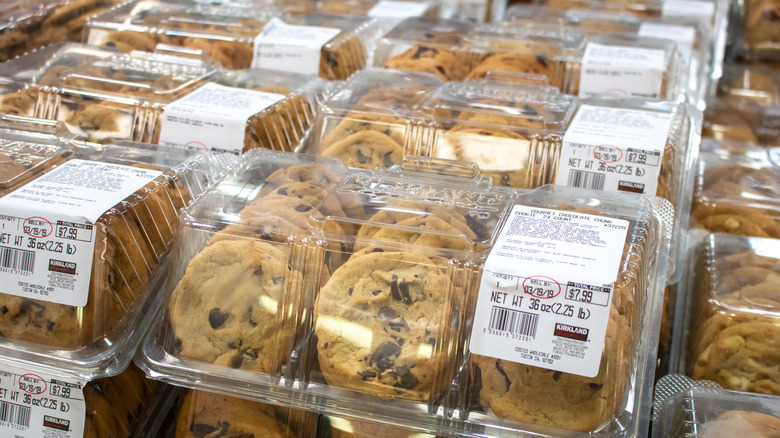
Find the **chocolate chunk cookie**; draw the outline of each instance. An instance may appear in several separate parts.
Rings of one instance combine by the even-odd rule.
[[[222,366],[266,373],[275,373],[289,353],[289,341],[292,335],[283,330],[285,312],[281,310],[287,296],[300,284],[300,274],[289,269],[284,251],[268,243],[245,239],[213,242],[192,259],[171,297],[169,311],[172,328],[181,349],[180,357],[212,363]]]
[[[318,357],[322,372],[329,384],[382,396],[424,401],[438,391],[437,380],[449,359],[439,352],[436,344],[444,338],[450,318],[449,298],[451,283],[446,270],[447,259],[423,257],[412,253],[382,252],[353,257],[338,269],[320,290],[315,305],[315,327]]]
[[[355,133],[344,139],[331,145],[320,153],[324,156],[339,158],[349,167],[367,169],[372,170],[376,168],[387,168],[401,163],[404,151],[402,146],[389,137],[376,131],[370,130]]]

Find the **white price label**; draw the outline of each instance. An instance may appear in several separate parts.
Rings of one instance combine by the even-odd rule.
[[[662,7],[662,15],[668,17],[692,17],[705,19],[708,23],[712,22],[715,12],[715,3],[711,1],[685,0],[664,0]]]
[[[296,73],[315,75],[319,74],[322,47],[340,33],[340,29],[334,28],[311,26],[289,25],[275,17],[266,24],[261,34],[257,36],[254,42],[254,57],[251,67],[278,70]]]
[[[55,377],[36,369],[27,369],[3,363],[0,367],[0,433],[3,437],[24,438],[83,438],[86,410],[83,394],[83,388],[86,382],[69,378]]]
[[[0,280],[5,285],[3,293],[68,305],[83,307],[87,304],[96,233],[95,222],[109,209],[151,181],[163,172],[121,165],[73,159],[0,199]]]
[[[656,195],[658,178],[671,123],[671,114],[650,111],[582,105],[573,119],[563,139],[563,144],[556,177],[555,184],[605,191],[621,191],[652,195]]]
[[[408,1],[399,1],[381,0],[374,7],[369,10],[367,14],[369,17],[386,18],[406,18],[420,16],[426,12],[430,6],[430,4],[424,2]]]
[[[239,154],[243,151],[248,119],[259,112],[284,99],[283,95],[231,87],[209,83],[166,107],[163,116],[159,143],[168,146],[202,149]]]
[[[768,151],[769,160],[774,164],[774,166],[780,167],[780,147],[773,147],[775,148],[770,148]]]
[[[590,377],[598,375],[608,322],[614,283],[617,277],[628,229],[629,221],[579,213],[516,205],[510,215],[486,261],[480,285],[469,349],[472,353],[543,368]]]
[[[661,96],[661,90],[665,68],[665,53],[661,50],[630,47],[604,45],[595,43],[588,43],[583,57],[579,88],[579,96],[584,97],[595,94],[616,94],[630,96],[657,98]]]

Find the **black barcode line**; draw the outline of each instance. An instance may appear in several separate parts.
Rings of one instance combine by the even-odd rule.
[[[0,268],[12,269],[33,273],[35,261],[35,252],[24,250],[0,246]]]
[[[18,405],[7,402],[0,402],[0,422],[7,422],[14,426],[29,428],[31,412],[31,408],[29,407]]]
[[[519,311],[493,306],[491,312],[489,327],[490,329],[528,337],[535,338],[538,322],[538,315],[525,312]]]
[[[599,173],[576,170],[570,170],[569,172],[567,185],[571,187],[576,187],[597,190],[603,190],[605,183],[605,175]]]

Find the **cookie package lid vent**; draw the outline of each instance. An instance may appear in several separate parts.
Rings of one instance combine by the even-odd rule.
[[[664,407],[668,400],[680,393],[696,388],[701,388],[709,392],[717,392],[723,388],[715,382],[707,380],[695,381],[686,375],[678,374],[670,374],[663,377],[657,382],[654,393],[652,420],[654,422],[658,420]]]
[[[98,67],[108,67],[114,70],[140,71],[160,75],[168,75],[177,80],[199,79],[199,78],[216,72],[214,65],[203,60],[188,57],[166,54],[132,51],[131,53],[119,55],[97,61],[94,65]]]
[[[401,164],[390,168],[386,170],[380,169],[375,170],[378,173],[385,172],[403,178],[405,174],[422,178],[432,178],[442,183],[451,182],[459,184],[472,184],[476,187],[488,189],[492,184],[492,178],[480,174],[479,166],[473,162],[464,161],[433,157],[428,157],[416,155],[406,155],[402,160]]]

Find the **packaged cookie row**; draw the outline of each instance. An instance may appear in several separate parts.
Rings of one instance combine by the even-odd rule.
[[[691,218],[695,226],[714,232],[722,232],[747,236],[780,238],[780,206],[778,202],[780,191],[780,157],[777,149],[767,149],[748,144],[733,142],[718,142],[704,140],[699,158],[691,209]]]
[[[729,99],[746,100],[754,102],[763,107],[776,106],[780,101],[780,73],[765,64],[729,64],[724,67],[724,74],[718,85],[718,95]]]
[[[195,2],[169,2],[157,0],[136,0],[89,19],[83,40],[92,45],[116,48],[123,52],[138,50],[151,52],[160,46],[174,46],[207,54],[226,69],[235,70],[253,67],[279,70],[291,73],[317,75],[328,80],[342,80],[366,66],[376,40],[382,31],[377,18],[327,14],[317,12],[289,17],[280,9],[255,7],[253,3],[228,3],[217,6]]]
[[[60,124],[32,119],[14,120],[5,115],[0,121],[0,150],[2,175],[0,209],[4,232],[0,235],[0,275],[3,279],[0,294],[0,349],[3,357],[14,357],[48,365],[90,378],[112,375],[125,367],[162,297],[158,292],[165,277],[169,248],[178,225],[178,211],[188,205],[218,177],[219,170],[206,153],[135,144],[113,145],[92,145],[76,139]]]
[[[589,36],[594,36],[606,33],[626,33],[643,37],[664,39],[674,41],[680,54],[680,60],[683,71],[687,68],[687,91],[689,101],[703,110],[707,98],[711,92],[712,72],[715,67],[715,42],[711,33],[711,26],[694,17],[676,16],[639,17],[627,11],[613,8],[600,4],[587,9],[577,9],[567,10],[536,4],[516,6],[507,11],[506,23],[492,25],[496,27],[510,28],[535,23],[544,23],[561,25],[567,28],[575,29]]]
[[[178,408],[175,432],[168,438],[195,438],[217,434],[230,437],[249,436],[261,436],[271,438],[372,438],[434,438],[433,435],[399,427],[395,427],[369,421],[321,415],[315,413],[218,394],[189,389]]]
[[[86,380],[53,370],[22,362],[12,362],[3,358],[0,362],[0,371],[4,379],[0,383],[0,408],[3,414],[0,424],[0,432],[5,436],[32,437],[37,436],[67,436],[88,438],[156,436],[166,414],[171,408],[179,391],[168,385],[146,379],[142,371],[133,365],[113,376],[90,380]]]
[[[0,96],[0,110],[10,114],[19,114],[61,121],[74,132],[94,142],[124,140],[235,153],[258,147],[282,150],[295,150],[307,135],[319,100],[325,89],[324,82],[315,77],[260,69],[226,71],[203,59],[172,55],[164,52],[148,53],[135,51],[125,54],[112,49],[103,49],[76,43],[65,43],[53,45],[0,65],[0,75],[6,92]]]
[[[676,438],[723,438],[735,436],[765,436],[770,437],[780,435],[780,406],[777,397],[744,393],[699,386],[695,386],[675,393],[656,408],[653,430],[653,436],[662,436]],[[661,380],[658,385],[667,387],[671,390],[680,383],[675,381],[680,379],[681,375],[671,375]]]
[[[682,60],[674,42],[628,34],[611,35],[605,34],[589,36],[578,30],[555,23],[528,23],[506,22],[474,27],[460,22],[419,18],[412,18],[404,21],[381,39],[377,47],[373,65],[402,70],[434,73],[446,81],[459,81],[480,78],[493,74],[509,73],[538,78],[566,93],[583,96],[608,93],[674,100],[686,98],[688,72],[682,68]]]
[[[732,141],[750,143],[763,146],[774,146],[778,145],[777,139],[780,134],[780,113],[775,105],[763,106],[753,100],[730,97],[712,100],[708,105],[704,113],[702,132],[702,136],[721,141]],[[750,95],[756,95],[751,90]]]
[[[399,164],[404,156],[416,155],[476,162],[484,175],[493,177],[494,184],[519,188],[534,188],[551,183],[600,190],[648,194],[668,199],[675,208],[675,235],[679,235],[687,222],[694,163],[698,152],[698,111],[686,104],[634,98],[580,99],[561,93],[554,87],[486,79],[442,83],[433,75],[387,70],[369,69],[355,75],[323,103],[306,151],[340,159],[349,167],[371,169]]]
[[[682,318],[674,340],[677,358],[672,365],[672,370],[688,375],[696,380],[711,380],[730,390],[776,395],[780,395],[780,375],[777,370],[780,336],[778,320],[780,313],[780,257],[778,241],[774,239],[729,235],[715,232],[704,237],[692,253],[685,290],[678,304]]]
[[[0,62],[4,62],[29,51],[43,47],[56,42],[67,41],[80,41],[86,21],[89,17],[107,10],[121,2],[117,0],[18,0],[3,3],[0,7]]]
[[[257,400],[269,397],[279,404],[332,413],[349,412],[351,417],[373,415],[381,422],[423,429],[438,435],[496,433],[500,430],[532,431],[546,437],[562,433],[644,429],[648,423],[637,413],[646,408],[655,360],[660,305],[667,271],[670,216],[646,197],[554,186],[521,192],[492,185],[473,163],[411,156],[391,169],[353,170],[329,157],[258,150],[243,155],[240,165],[183,215],[174,250],[164,310],[145,338],[139,360],[149,374],[178,385],[229,392]]]

